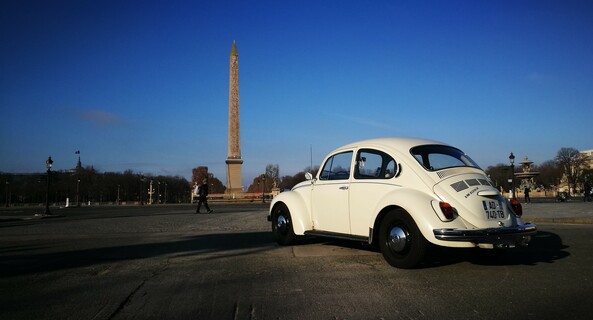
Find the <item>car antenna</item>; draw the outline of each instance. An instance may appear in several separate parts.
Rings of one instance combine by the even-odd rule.
[[[313,171],[313,167],[312,152],[312,144],[310,144],[310,170]]]

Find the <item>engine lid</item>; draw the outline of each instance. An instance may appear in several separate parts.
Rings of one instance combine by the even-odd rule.
[[[478,228],[484,228],[508,226],[512,226],[516,224],[516,219],[508,205],[507,201],[493,185],[487,176],[479,173],[472,172],[450,176],[440,181],[434,186],[433,190],[437,196],[447,202],[456,209],[459,216],[465,220]]]

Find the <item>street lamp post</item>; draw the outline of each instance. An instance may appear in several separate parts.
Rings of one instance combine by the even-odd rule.
[[[140,181],[140,205],[144,205],[143,199],[144,185],[145,177],[142,175],[141,174]]]
[[[46,199],[46,205],[45,214],[47,215],[51,215],[51,213],[49,209],[49,199],[50,183],[50,179],[51,169],[53,162],[51,158],[51,156],[50,155],[46,161],[47,173],[47,180]]]
[[[80,207],[79,192],[80,178],[77,178],[77,182],[76,197],[77,207]]]
[[[515,157],[513,153],[511,151],[511,154],[509,156],[511,171],[511,181],[512,195],[512,199],[515,199],[515,195],[514,178],[514,163]]]
[[[11,195],[10,194],[10,184],[8,180],[7,179],[5,183],[6,185],[6,206],[7,208],[10,207],[10,199]]]
[[[265,188],[265,182],[266,178],[265,175],[262,174],[261,176],[262,184],[262,203],[265,203],[265,194],[264,196]]]
[[[164,185],[165,185],[164,202],[166,205],[167,201],[167,184],[165,181]]]

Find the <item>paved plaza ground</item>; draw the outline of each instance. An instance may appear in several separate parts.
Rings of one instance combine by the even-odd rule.
[[[583,202],[582,199],[574,199],[567,202],[556,202],[552,199],[535,199],[530,203],[523,203],[524,220],[537,223],[561,223],[584,224],[593,224],[593,202]]]
[[[538,233],[527,247],[501,252],[473,249],[434,249],[419,269],[408,270],[392,268],[375,248],[357,242],[319,238],[303,238],[292,246],[278,246],[272,236],[270,223],[266,220],[268,205],[259,203],[211,203],[214,214],[195,214],[195,205],[111,206],[92,206],[77,208],[51,207],[55,217],[35,217],[35,213],[44,212],[45,206],[0,209],[0,319],[320,319],[589,319],[593,296],[593,257],[590,253],[593,242],[593,224],[587,223],[593,215],[593,203],[543,201],[525,205],[525,220],[538,223]],[[547,223],[547,218],[569,223]]]
[[[565,202],[557,202],[552,198],[534,198],[531,203],[522,203],[524,214],[524,220],[536,223],[558,223],[581,224],[593,224],[593,202],[585,202],[580,198],[575,198]],[[32,206],[13,206],[9,208],[0,207],[0,221],[30,219],[37,219],[46,218],[42,215],[45,209],[44,205]],[[249,202],[224,202],[210,201],[214,206],[237,205],[243,204],[247,206],[260,205],[259,203]],[[50,207],[51,210],[58,215],[64,212],[61,207]],[[108,207],[96,205],[92,208]],[[188,207],[196,205],[187,204]]]

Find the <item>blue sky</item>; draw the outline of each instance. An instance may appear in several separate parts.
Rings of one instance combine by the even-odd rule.
[[[349,142],[375,137],[405,136],[435,139],[460,147],[483,167],[507,162],[511,150],[520,159],[527,156],[537,164],[554,158],[559,148],[593,149],[593,1],[157,1],[0,1],[0,172],[42,172],[50,154],[57,170],[75,167],[78,149],[84,166],[91,165],[101,171],[133,171],[161,175],[178,175],[189,178],[193,167],[205,165],[224,183],[226,174],[229,55],[233,40],[238,43],[243,177],[244,187],[269,164],[279,164],[281,175],[292,175],[310,165],[312,148],[313,165],[318,165],[327,152]]]

